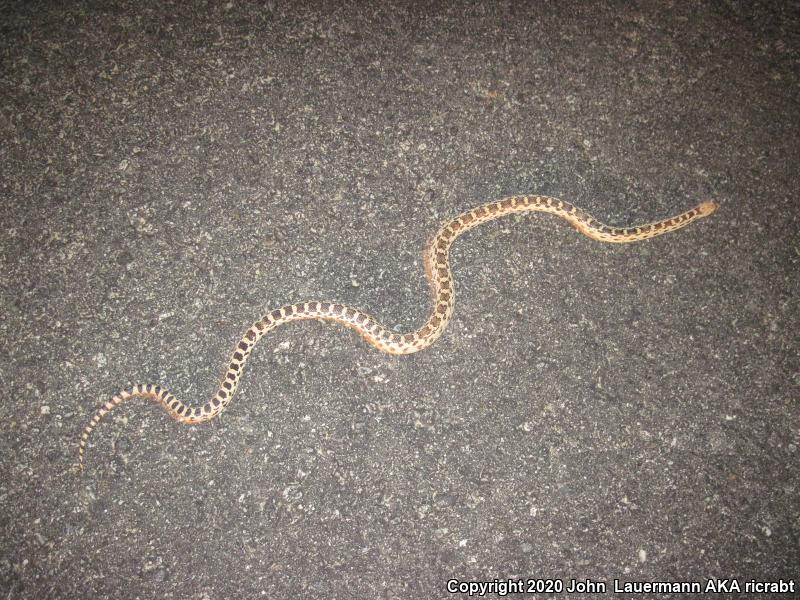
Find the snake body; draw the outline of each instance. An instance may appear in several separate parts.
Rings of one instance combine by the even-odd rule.
[[[454,306],[454,287],[449,262],[449,250],[454,241],[463,233],[481,224],[506,215],[537,211],[553,214],[565,220],[586,236],[599,241],[611,243],[627,243],[646,239],[679,229],[714,212],[719,205],[713,200],[706,200],[690,210],[659,222],[623,228],[614,228],[599,222],[582,210],[565,201],[543,196],[512,196],[468,210],[441,226],[425,250],[424,266],[433,294],[433,310],[425,323],[416,330],[406,333],[396,333],[365,312],[340,303],[324,301],[311,301],[287,305],[267,313],[248,329],[233,351],[226,371],[214,396],[202,406],[190,406],[183,403],[161,385],[141,384],[120,392],[100,406],[82,432],[79,443],[79,463],[83,469],[84,454],[89,436],[102,418],[118,405],[131,398],[146,398],[159,403],[170,416],[181,423],[196,424],[213,419],[229,405],[236,392],[249,356],[260,339],[275,328],[292,321],[315,319],[337,322],[358,332],[367,342],[383,352],[393,354],[409,354],[423,350],[439,338],[451,317]]]

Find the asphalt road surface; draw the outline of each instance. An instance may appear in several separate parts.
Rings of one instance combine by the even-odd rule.
[[[800,284],[798,218],[800,111],[800,9],[797,2],[297,3],[5,2],[0,3],[0,426],[0,598],[369,598],[528,597],[688,597],[721,597],[787,597],[767,593],[799,584],[800,541]],[[83,473],[76,468],[78,436],[99,404],[132,384],[158,382],[189,403],[210,399],[236,341],[266,311],[301,300],[335,300],[365,309],[399,332],[421,325],[430,310],[420,251],[443,220],[480,203],[521,192],[562,197],[616,227],[666,218],[710,197],[722,203],[716,214],[668,236],[623,246],[593,242],[551,215],[513,217],[482,226],[459,239],[451,254],[458,298],[453,319],[441,339],[425,352],[400,358],[381,354],[343,327],[309,321],[282,327],[261,341],[247,367],[239,394],[221,418],[195,427],[179,425],[154,404],[138,400],[119,407],[93,432]]]

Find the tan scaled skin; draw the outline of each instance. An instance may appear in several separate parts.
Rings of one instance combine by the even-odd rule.
[[[480,224],[507,215],[534,211],[551,213],[567,221],[581,233],[595,240],[610,243],[627,243],[643,240],[676,230],[713,213],[720,206],[714,200],[705,200],[690,210],[662,221],[623,228],[613,228],[598,221],[582,210],[565,201],[543,196],[512,196],[468,210],[442,226],[425,249],[424,264],[433,295],[433,311],[421,328],[404,334],[395,333],[363,311],[339,303],[320,301],[310,301],[285,306],[267,313],[250,327],[236,346],[216,394],[205,405],[191,407],[183,403],[162,386],[153,384],[137,385],[114,396],[99,407],[81,435],[79,443],[79,461],[82,470],[87,440],[99,421],[116,406],[130,398],[146,398],[160,403],[169,415],[181,423],[196,424],[213,419],[227,407],[236,393],[247,359],[257,343],[265,334],[279,326],[292,321],[312,319],[337,322],[358,332],[367,342],[383,352],[393,354],[410,354],[425,349],[440,337],[452,315],[455,300],[452,275],[449,265],[449,250],[453,242],[462,234]]]

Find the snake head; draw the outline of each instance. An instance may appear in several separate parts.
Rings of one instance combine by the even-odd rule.
[[[719,206],[720,206],[718,202],[714,200],[709,199],[702,201],[697,207],[698,212],[699,210],[700,215],[705,216],[709,215],[716,211]]]

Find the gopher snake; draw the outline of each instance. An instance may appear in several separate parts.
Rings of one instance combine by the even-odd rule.
[[[157,401],[177,421],[187,424],[197,424],[214,418],[224,410],[234,397],[249,355],[261,337],[277,327],[291,321],[314,319],[334,321],[355,330],[369,343],[381,351],[392,354],[410,354],[425,349],[440,337],[452,314],[454,305],[453,280],[449,265],[449,248],[459,235],[480,224],[510,214],[534,211],[547,212],[563,218],[586,236],[603,242],[624,243],[646,239],[679,229],[714,212],[719,205],[713,200],[706,200],[690,210],[676,216],[654,223],[624,228],[613,228],[599,222],[579,208],[558,199],[540,196],[515,196],[492,202],[464,212],[442,226],[427,247],[424,254],[424,268],[433,293],[433,310],[426,323],[416,330],[405,334],[395,333],[365,312],[339,303],[319,301],[311,301],[284,306],[266,314],[249,328],[236,346],[225,374],[215,395],[202,406],[187,406],[161,385],[141,385],[122,391],[100,406],[82,433],[79,444],[79,462],[82,470],[87,439],[101,419],[116,406],[129,398],[140,397]]]

